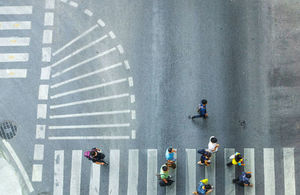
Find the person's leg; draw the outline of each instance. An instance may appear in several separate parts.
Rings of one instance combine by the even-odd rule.
[[[227,166],[232,166],[232,164],[233,166],[232,161],[231,161],[227,163]]]
[[[198,118],[202,117],[201,116],[200,113],[199,115],[195,115],[191,117],[191,119]]]

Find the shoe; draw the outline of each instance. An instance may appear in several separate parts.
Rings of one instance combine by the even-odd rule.
[[[190,119],[192,119],[192,116],[190,115],[187,117]]]

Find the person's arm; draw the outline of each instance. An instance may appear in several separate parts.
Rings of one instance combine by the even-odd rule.
[[[96,161],[95,163],[100,165],[104,165],[104,162],[98,162]]]
[[[162,179],[164,182],[165,183],[167,184],[168,183],[167,179]]]
[[[214,189],[211,189],[209,190],[204,194],[210,194],[213,190]]]

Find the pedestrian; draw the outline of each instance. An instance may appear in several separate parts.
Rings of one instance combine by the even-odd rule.
[[[201,165],[210,166],[211,162],[210,157],[211,159],[211,153],[207,151],[204,149],[200,150],[197,151],[201,154],[202,154],[200,158],[200,162],[199,160],[197,164]]]
[[[206,99],[202,99],[201,104],[199,104],[197,111],[199,113],[198,115],[194,115],[194,116],[189,115],[189,119],[193,119],[192,120],[195,118],[202,118],[206,119],[208,116],[206,108],[207,102],[207,100]]]
[[[197,191],[193,192],[194,195],[205,195],[210,194],[213,190],[213,186],[209,184],[208,183],[208,179],[204,179],[200,181],[198,186]]]
[[[231,161],[227,163],[227,166],[237,165],[240,166],[245,166],[245,164],[243,164],[243,156],[238,152],[236,152],[236,153],[230,156]]]
[[[240,176],[235,179],[233,179],[233,183],[235,183],[243,187],[246,186],[253,187],[253,184],[250,184],[251,172],[242,172],[242,174]]]
[[[93,163],[101,165],[108,165],[108,163],[104,161],[105,155],[105,154],[101,152],[101,149],[94,147],[96,148],[93,148],[89,151],[84,152],[84,156],[93,162]]]
[[[171,147],[170,147],[168,148],[167,149],[165,155],[167,162],[168,163],[166,163],[168,167],[172,167],[174,170],[176,167],[176,162],[175,164],[176,160],[176,150]]]
[[[160,169],[160,177],[161,181],[160,182],[160,186],[165,186],[170,185],[174,182],[173,179],[172,181],[170,176],[169,173],[169,169],[167,165],[165,164],[163,164]]]
[[[212,153],[213,153],[217,152],[220,145],[218,144],[217,143],[218,140],[217,139],[215,136],[211,136],[209,140],[208,147],[208,151]]]

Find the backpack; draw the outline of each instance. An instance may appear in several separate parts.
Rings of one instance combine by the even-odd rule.
[[[84,151],[84,156],[90,160],[91,160],[90,153],[90,151],[86,151],[85,153]]]

